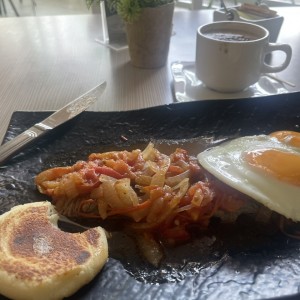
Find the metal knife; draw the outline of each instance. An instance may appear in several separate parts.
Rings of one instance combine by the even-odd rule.
[[[16,154],[27,145],[51,130],[73,118],[85,110],[91,105],[95,103],[100,97],[103,93],[106,87],[106,82],[103,82],[97,86],[89,91],[78,98],[69,103],[59,110],[55,112],[48,117],[42,121],[34,125],[33,126],[17,136],[0,147],[0,164],[2,163]]]

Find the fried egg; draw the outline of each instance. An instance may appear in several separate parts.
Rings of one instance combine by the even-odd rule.
[[[206,150],[198,154],[197,158],[200,164],[206,170],[224,183],[249,196],[274,211],[294,221],[300,221],[300,133],[289,131],[279,131],[268,135],[261,135],[241,137]]]

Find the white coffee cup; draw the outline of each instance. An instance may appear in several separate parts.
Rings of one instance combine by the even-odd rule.
[[[197,31],[195,70],[196,75],[207,87],[220,92],[237,92],[245,89],[258,81],[263,73],[274,73],[282,71],[289,65],[292,54],[292,49],[288,44],[269,43],[269,33],[267,29],[258,25],[244,22],[228,21],[210,23],[199,27]],[[275,66],[268,65],[265,58],[267,54],[277,50],[285,52],[285,59],[282,64]]]

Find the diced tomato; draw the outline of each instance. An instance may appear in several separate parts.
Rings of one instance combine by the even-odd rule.
[[[90,169],[85,169],[84,171],[84,175],[85,181],[86,179],[89,183],[98,181],[98,176],[96,174],[94,169],[92,169],[88,168]]]
[[[183,169],[181,167],[173,165],[170,165],[168,171],[168,172],[172,173],[179,174],[183,172]]]
[[[189,204],[190,204],[192,199],[189,195],[185,194],[184,197],[181,198],[180,203],[180,207],[185,206]]]
[[[181,160],[187,162],[188,160],[188,156],[187,151],[179,148],[171,155],[172,161],[176,162]]]
[[[95,171],[98,176],[101,174],[102,174],[118,179],[120,179],[124,177],[123,175],[116,171],[111,168],[104,166],[100,167],[95,167]]]
[[[184,206],[190,204],[197,189],[201,189],[202,191],[202,185],[206,184],[205,183],[200,181],[191,186],[188,191],[181,200],[180,202],[180,206]]]

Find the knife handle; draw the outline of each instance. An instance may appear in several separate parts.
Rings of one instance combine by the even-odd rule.
[[[40,123],[33,126],[19,135],[17,136],[0,147],[0,163],[2,163],[7,159],[18,152],[23,148],[29,143],[42,135],[49,128],[43,128]]]

